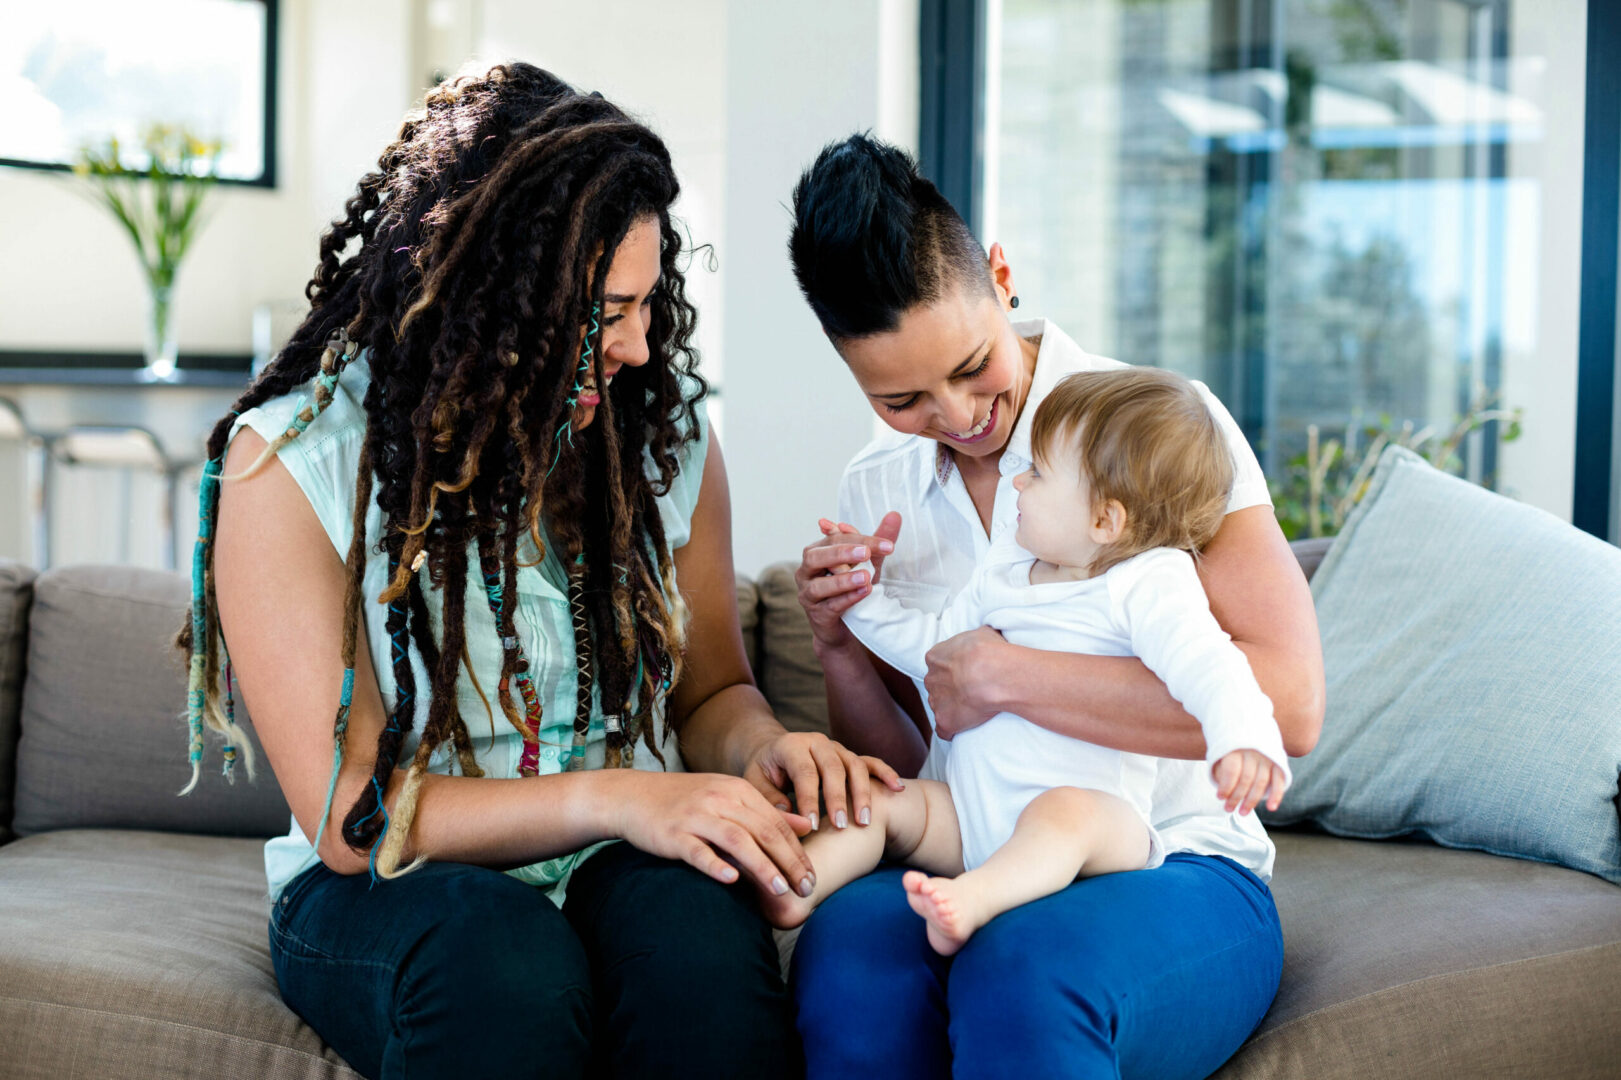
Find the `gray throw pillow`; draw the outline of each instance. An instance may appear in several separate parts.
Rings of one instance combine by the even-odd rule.
[[[257,778],[251,782],[242,774],[232,786],[221,776],[219,737],[209,733],[199,787],[183,799],[176,794],[188,782],[185,667],[172,642],[189,603],[189,586],[183,575],[130,567],[78,566],[46,570],[34,584],[17,762],[15,827],[19,836],[65,828],[127,828],[241,836],[274,836],[286,832],[291,815],[268,761],[256,742]],[[237,718],[252,739],[252,724],[238,698]]]
[[[1438,471],[1417,455],[1395,447],[1383,455],[1367,492],[1312,580],[1327,670],[1327,714],[1318,747],[1294,766],[1294,785],[1268,824],[1311,822],[1336,835],[1375,839],[1417,832],[1443,845],[1560,864],[1621,882],[1621,552],[1540,510],[1510,500]]]

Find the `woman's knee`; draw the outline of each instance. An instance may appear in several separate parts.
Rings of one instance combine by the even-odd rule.
[[[729,964],[741,957],[776,955],[772,938],[746,885],[725,886],[683,863],[662,859],[621,843],[594,856],[574,877],[565,913],[594,954],[610,965],[623,956],[650,954],[664,965],[693,972],[691,965]]]
[[[793,967],[794,983],[814,993],[821,984],[847,983],[839,992],[884,994],[872,981],[918,976],[916,961],[932,954],[926,939],[925,925],[909,907],[902,882],[903,867],[884,867],[853,882],[828,897],[805,924],[796,943]]]
[[[481,1032],[535,1030],[546,1032],[547,1058],[560,1075],[570,1075],[563,1063],[577,1059],[582,1070],[589,1058],[592,1022],[592,978],[585,951],[560,912],[543,893],[506,876],[488,871],[447,887],[432,917],[424,920],[398,972],[395,988],[396,1016],[420,1054],[426,1045],[462,1045],[471,1059],[495,1068],[507,1039],[489,1039]],[[515,1050],[514,1064],[533,1058],[533,1046]]]
[[[578,929],[596,968],[597,1007],[606,1059],[616,1075],[793,1076],[799,1071],[799,1052],[790,1003],[782,980],[775,942],[743,886],[724,886],[685,865],[651,857],[627,847],[593,856],[604,861],[574,880],[566,913]]]
[[[899,868],[885,868],[857,881],[829,897],[805,925],[796,944],[790,978],[811,1075],[841,1075],[841,1070],[878,1061],[949,1062],[945,1023],[945,991],[948,963],[927,944],[925,925],[907,905]]]
[[[355,1068],[367,1076],[417,1075],[525,1075],[544,1065],[550,1075],[585,1075],[591,1034],[591,979],[581,945],[546,894],[492,870],[449,864],[429,864],[416,872],[374,885],[369,880],[326,874],[286,905],[271,922],[272,949],[283,999]],[[515,1025],[548,1031],[548,1055],[537,1063],[530,1047],[485,1034]]]
[[[999,926],[1004,916],[982,927],[955,958],[948,989],[951,1039],[957,1073],[990,1078],[1038,1076],[1120,1076],[1115,1036],[1119,1017],[1114,988],[1101,973],[1089,972],[1086,960],[1043,947],[1040,936]]]

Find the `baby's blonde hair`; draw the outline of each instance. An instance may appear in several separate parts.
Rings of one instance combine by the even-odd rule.
[[[1134,367],[1077,373],[1062,379],[1040,404],[1033,418],[1032,448],[1037,460],[1051,461],[1059,453],[1076,453],[1082,475],[1089,480],[1095,510],[1116,499],[1126,510],[1126,528],[1119,539],[1101,549],[1089,570],[1095,575],[1128,558],[1156,547],[1178,548],[1196,555],[1215,536],[1225,515],[1233,480],[1233,464],[1225,435],[1197,389],[1186,377],[1160,368]]]

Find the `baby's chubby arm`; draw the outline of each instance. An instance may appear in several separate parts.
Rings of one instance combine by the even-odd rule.
[[[876,656],[895,669],[915,679],[922,679],[927,673],[926,655],[931,648],[945,638],[979,625],[976,582],[971,582],[939,614],[903,606],[881,580],[874,583],[869,594],[846,611],[842,617],[847,628]]]
[[[1273,790],[1280,795],[1292,778],[1271,703],[1258,684],[1246,658],[1216,622],[1190,556],[1182,552],[1163,550],[1146,554],[1110,572],[1111,602],[1128,630],[1135,654],[1165,683],[1172,696],[1201,723],[1206,742],[1206,759],[1213,767],[1213,778],[1225,789],[1239,780],[1234,768],[1254,770],[1258,763],[1239,752],[1250,751],[1265,759],[1274,775]]]

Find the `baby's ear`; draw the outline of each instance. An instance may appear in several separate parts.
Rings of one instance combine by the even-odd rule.
[[[1099,545],[1113,544],[1125,534],[1128,515],[1122,503],[1116,499],[1108,499],[1096,509],[1092,526],[1092,540]]]

